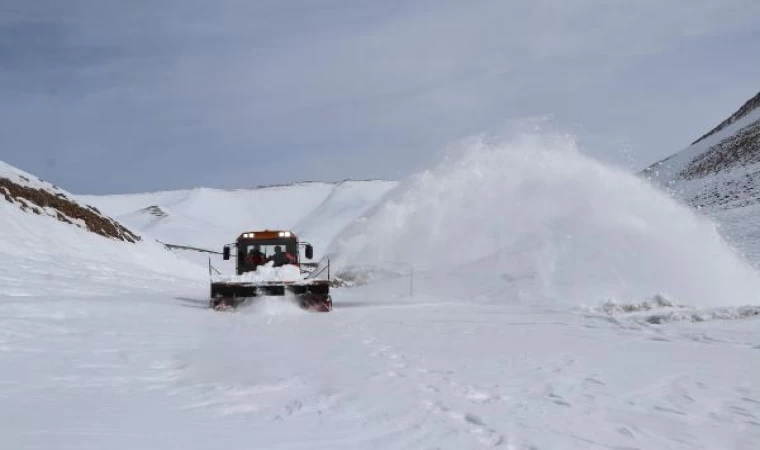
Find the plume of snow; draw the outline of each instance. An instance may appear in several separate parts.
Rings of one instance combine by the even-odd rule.
[[[349,271],[356,267],[382,267],[402,262],[436,278],[435,285],[447,291],[478,292],[489,291],[492,298],[516,295],[533,300],[553,300],[573,304],[598,304],[606,301],[637,302],[661,293],[677,302],[698,305],[757,304],[760,300],[760,278],[719,235],[715,225],[635,176],[580,154],[573,136],[532,132],[519,134],[509,139],[472,138],[452,148],[438,165],[405,181],[367,214],[344,231],[332,244],[333,261],[338,270]]]

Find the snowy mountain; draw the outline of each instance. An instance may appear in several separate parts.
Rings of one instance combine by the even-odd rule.
[[[252,189],[226,190],[204,188],[150,193],[106,196],[78,196],[80,200],[96,206],[141,233],[165,243],[200,247],[219,251],[223,245],[233,241],[243,231],[263,229],[292,229],[299,237],[313,243],[317,257],[322,254],[337,233],[370,208],[387,192],[398,184],[391,181],[371,180],[367,181],[345,181],[337,183],[312,182]]]
[[[155,290],[182,279],[194,278],[203,273],[196,267],[180,260],[157,244],[145,241],[118,222],[101,214],[97,209],[77,201],[74,195],[0,161],[0,295],[25,297],[47,294],[103,295],[136,290]]]
[[[727,119],[683,150],[664,160],[656,163],[644,170],[644,175],[670,189],[692,206],[727,209],[760,203],[760,92]]]
[[[668,190],[672,195],[690,205],[700,209],[719,223],[726,238],[745,252],[747,257],[760,267],[760,213],[760,92],[728,118],[685,149],[662,161],[655,163],[643,171],[642,175]]]

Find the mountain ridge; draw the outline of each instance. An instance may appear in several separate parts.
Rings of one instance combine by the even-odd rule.
[[[677,197],[694,207],[702,208],[707,207],[728,209],[760,203],[760,93],[758,93],[717,126],[686,148],[645,168],[640,175],[664,187]]]
[[[754,97],[747,101],[734,113],[732,115],[710,131],[691,143],[693,145],[720,131],[729,125],[739,120],[756,109],[760,107],[760,91]]]

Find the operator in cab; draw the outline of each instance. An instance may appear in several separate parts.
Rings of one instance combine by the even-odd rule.
[[[253,270],[256,270],[259,265],[263,265],[267,262],[265,255],[261,251],[259,246],[256,244],[246,257],[247,264],[253,267]]]
[[[283,252],[280,246],[275,246],[274,253],[269,260],[273,262],[274,267],[278,267],[283,266],[289,264],[296,264],[296,258],[288,252]]]

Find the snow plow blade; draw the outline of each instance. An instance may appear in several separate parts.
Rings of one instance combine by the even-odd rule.
[[[216,310],[225,310],[234,309],[249,300],[264,296],[284,296],[288,293],[293,295],[299,302],[299,306],[303,309],[314,312],[327,312],[332,310],[332,300],[329,294],[329,282],[322,280],[316,280],[309,283],[252,283],[230,282],[215,282],[211,284],[211,294],[210,307]]]

